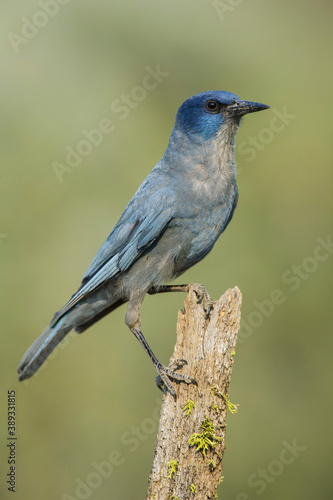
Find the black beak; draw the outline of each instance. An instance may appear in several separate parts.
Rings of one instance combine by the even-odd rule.
[[[226,113],[230,116],[242,116],[246,114],[263,110],[268,109],[270,106],[256,102],[244,101],[235,101],[225,109]]]

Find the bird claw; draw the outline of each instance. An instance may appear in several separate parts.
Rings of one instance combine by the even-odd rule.
[[[202,303],[204,309],[206,313],[206,319],[208,319],[213,306],[213,301],[204,286],[205,285],[199,284],[194,284],[193,283],[192,288],[196,295],[198,299],[197,304]]]
[[[186,360],[176,359],[171,362],[168,367],[165,366],[159,363],[159,364],[156,368],[158,375],[155,380],[157,387],[165,393],[170,392],[174,399],[176,400],[176,393],[169,379],[180,382],[184,382],[188,384],[194,383],[193,384],[197,385],[197,382],[192,377],[181,374],[175,372],[180,369],[184,366],[188,364]]]

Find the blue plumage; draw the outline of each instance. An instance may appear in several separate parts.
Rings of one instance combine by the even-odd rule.
[[[192,382],[191,378],[173,372],[159,363],[142,335],[139,309],[146,293],[156,293],[161,285],[174,279],[203,258],[211,249],[232,218],[238,199],[234,161],[234,142],[241,118],[244,114],[269,108],[265,105],[241,100],[235,94],[219,91],[210,91],[193,96],[183,103],[178,111],[168,147],[163,157],[147,177],[125,209],[117,224],[100,249],[84,276],[80,287],[70,300],[54,317],[49,326],[28,350],[22,359],[18,371],[22,380],[31,376],[65,335],[72,329],[81,332],[119,305],[128,302],[125,322],[139,340],[151,358],[166,388],[175,394],[169,378]],[[179,290],[187,287],[175,286]]]

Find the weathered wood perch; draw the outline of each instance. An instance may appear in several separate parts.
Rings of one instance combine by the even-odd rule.
[[[229,389],[237,336],[240,321],[241,291],[236,287],[226,291],[214,304],[208,320],[203,305],[199,304],[195,293],[192,288],[185,300],[185,310],[179,311],[177,325],[177,342],[170,362],[175,359],[186,359],[188,363],[181,371],[197,380],[198,386],[172,382],[178,395],[176,401],[167,393],[163,398],[153,464],[149,481],[147,500],[184,500],[188,499],[199,500],[216,498],[217,487],[221,479],[223,454],[225,449],[226,415],[228,411],[235,412],[236,408],[229,400]]]

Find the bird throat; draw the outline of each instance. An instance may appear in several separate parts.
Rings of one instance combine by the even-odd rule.
[[[235,155],[235,138],[240,124],[233,120],[229,121],[224,123],[212,142],[212,155],[211,159],[215,164],[214,166],[219,168],[221,175],[227,180],[236,177],[236,169],[234,161]]]

